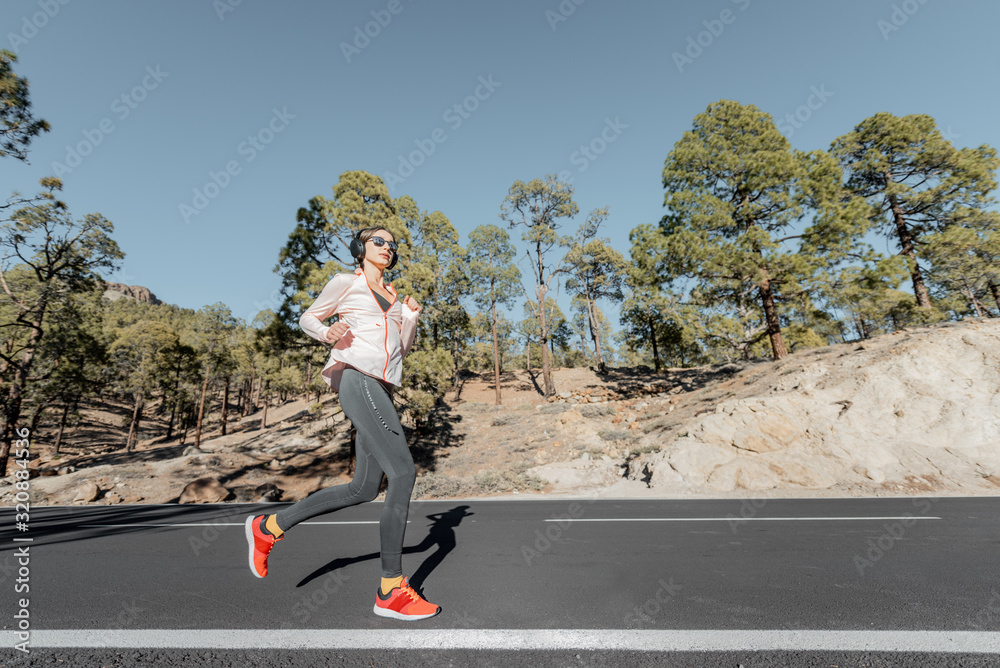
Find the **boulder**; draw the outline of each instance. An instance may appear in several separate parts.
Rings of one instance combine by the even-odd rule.
[[[100,490],[97,484],[91,481],[85,481],[83,485],[79,488],[75,497],[73,500],[74,502],[78,501],[89,502],[95,501],[100,495]]]
[[[273,483],[263,483],[254,489],[254,496],[256,497],[256,501],[263,503],[280,501],[283,494],[283,490],[279,488]]]
[[[178,502],[182,504],[189,503],[217,503],[222,501],[229,497],[230,491],[223,486],[218,479],[210,477],[204,477],[192,481],[185,486],[181,494]]]

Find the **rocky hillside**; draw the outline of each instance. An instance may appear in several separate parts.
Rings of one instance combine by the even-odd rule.
[[[112,282],[105,282],[105,289],[104,296],[113,301],[124,297],[128,297],[140,301],[155,305],[163,303],[147,288],[142,286],[133,286]]]
[[[656,451],[641,456],[635,464],[647,472],[650,489],[671,493],[746,490],[830,490],[843,493],[942,492],[961,494],[1000,493],[1000,320],[982,320],[903,331],[858,344],[847,344],[803,352],[782,361],[750,367],[693,397],[677,398],[676,404],[695,401],[701,406],[697,414],[652,429],[638,443]]]
[[[503,405],[497,406],[490,376],[467,378],[426,427],[407,432],[418,471],[416,498],[519,494],[682,497],[687,496],[877,495],[890,494],[996,494],[1000,488],[1000,320],[985,319],[902,331],[863,342],[802,351],[778,362],[764,361],[650,373],[644,369],[616,369],[602,376],[589,369],[554,369],[557,395],[548,402],[541,397],[539,372],[512,371],[503,377]],[[351,479],[350,423],[341,414],[335,395],[328,394],[320,406],[302,400],[269,409],[267,426],[261,430],[259,413],[230,424],[228,436],[209,430],[199,450],[180,440],[146,439],[131,454],[121,451],[123,406],[90,410],[87,427],[70,436],[70,445],[59,455],[46,451],[43,437],[34,448],[39,476],[32,481],[33,504],[297,500],[317,489]]]

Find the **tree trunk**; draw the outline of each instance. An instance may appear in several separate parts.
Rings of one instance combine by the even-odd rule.
[[[547,398],[554,394],[554,388],[549,365],[550,361],[548,343],[548,335],[544,304],[545,289],[542,286],[538,291],[542,352],[542,366],[543,376],[544,396]]]
[[[33,362],[35,350],[42,336],[42,324],[47,304],[44,296],[39,306],[39,310],[32,324],[31,333],[27,342],[21,362],[17,366],[16,373],[9,389],[4,414],[3,434],[0,443],[0,477],[5,476],[14,432],[20,417],[22,399],[25,391]]]
[[[496,398],[496,405],[502,405],[500,381],[499,350],[498,341],[497,327],[496,302],[494,301],[491,306],[492,320],[492,333],[493,341],[494,363],[495,390]]]
[[[456,392],[455,399],[458,400],[461,389],[459,375],[460,370],[458,344],[458,337],[453,334],[452,341],[453,375],[453,386]]]
[[[36,408],[32,415],[29,425],[30,432],[36,439],[38,432],[38,425],[44,412],[44,411],[48,404],[45,402],[41,402]]]
[[[1000,287],[995,282],[991,281],[989,283],[989,288],[994,299],[997,305],[998,311],[1000,311]]]
[[[661,363],[658,354],[657,338],[655,326],[656,322],[653,316],[650,313],[649,318],[649,323],[650,339],[654,362],[654,366],[655,372],[659,373],[661,367]]]
[[[59,433],[56,434],[56,443],[55,454],[59,455],[59,446],[62,445],[62,437],[63,433],[66,429],[66,422],[69,418],[69,411],[70,403],[67,401],[63,408],[63,413],[61,418],[59,418]]]
[[[171,404],[171,411],[166,434],[166,439],[169,440],[172,436],[174,423],[178,404],[180,400],[174,400]]]
[[[589,286],[585,286],[586,293],[585,294],[588,315],[591,331],[591,335],[595,345],[595,352],[597,360],[598,368],[601,372],[605,372],[606,369],[601,350],[599,328],[594,311],[594,304],[591,298]]]
[[[268,395],[266,392],[266,388],[262,388],[263,392],[263,412],[261,420],[258,429],[264,429],[266,426],[266,421],[269,402],[268,399]]]
[[[141,392],[137,391],[132,419],[126,441],[126,452],[132,452],[134,446],[137,439],[139,425],[141,418],[143,400]]]
[[[979,301],[968,281],[963,278],[963,284],[965,289],[966,295],[969,299],[970,304],[975,312],[977,317],[983,317],[983,313],[980,307]]]
[[[225,436],[227,432],[227,421],[229,397],[230,381],[228,374],[225,378],[223,402],[222,404],[221,427],[221,435]]]
[[[542,358],[544,393],[546,398],[554,394],[555,390],[549,366],[548,334],[545,313],[545,298],[547,291],[544,270],[544,260],[541,239],[536,237],[537,276],[536,293],[538,300],[540,323],[540,333],[542,348]]]
[[[931,304],[928,291],[925,285],[922,274],[917,261],[914,239],[903,216],[902,209],[895,195],[888,195],[888,197],[901,246],[901,254],[907,258],[911,271],[911,277],[918,307],[925,308],[931,308]],[[891,183],[891,177],[887,176],[887,182]]]
[[[200,444],[204,412],[204,407],[209,379],[211,365],[207,365],[206,368],[202,391],[200,400],[197,420],[194,446],[199,448]]]
[[[781,332],[779,320],[774,302],[773,295],[770,286],[770,280],[765,272],[763,280],[760,286],[760,292],[762,299],[766,323],[775,361],[781,359],[788,354]]]

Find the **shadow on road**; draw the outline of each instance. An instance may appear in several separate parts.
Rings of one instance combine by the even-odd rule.
[[[404,546],[403,554],[423,553],[437,545],[437,550],[430,554],[409,578],[409,583],[416,591],[421,592],[423,583],[433,570],[439,566],[450,552],[456,547],[455,529],[464,518],[475,514],[467,511],[470,506],[460,505],[446,511],[425,516],[432,521],[427,535],[418,545]],[[354,557],[336,559],[305,577],[297,586],[301,588],[316,578],[350,565],[380,558],[379,551]]]

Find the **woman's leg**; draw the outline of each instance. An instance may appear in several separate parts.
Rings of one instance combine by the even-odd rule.
[[[354,479],[350,483],[321,490],[277,513],[276,520],[283,532],[305,519],[376,498],[383,471],[388,479],[388,489],[380,520],[381,564],[383,578],[402,576],[401,555],[409,503],[415,478],[415,470],[400,422],[388,390],[378,381],[354,369],[349,368],[344,371],[340,387],[340,404],[357,431],[357,462]]]
[[[359,428],[356,440],[356,462],[354,476],[350,482],[317,491],[276,514],[275,519],[282,532],[286,531],[297,524],[310,518],[346,507],[373,500],[377,497],[382,478],[383,471],[368,445],[370,440],[365,438]],[[345,414],[357,428],[358,411],[354,401],[349,400],[345,402],[345,396],[354,393],[350,387],[352,379],[356,383],[358,379],[350,378],[345,372],[340,394],[340,402]],[[356,390],[360,391],[360,384]]]
[[[356,427],[359,447],[362,441],[388,479],[388,488],[380,519],[381,570],[383,578],[395,578],[402,575],[401,556],[410,499],[415,479],[415,469],[403,430],[388,390],[379,381],[357,371],[358,383],[351,388],[358,390],[344,397],[358,419],[351,418]]]

